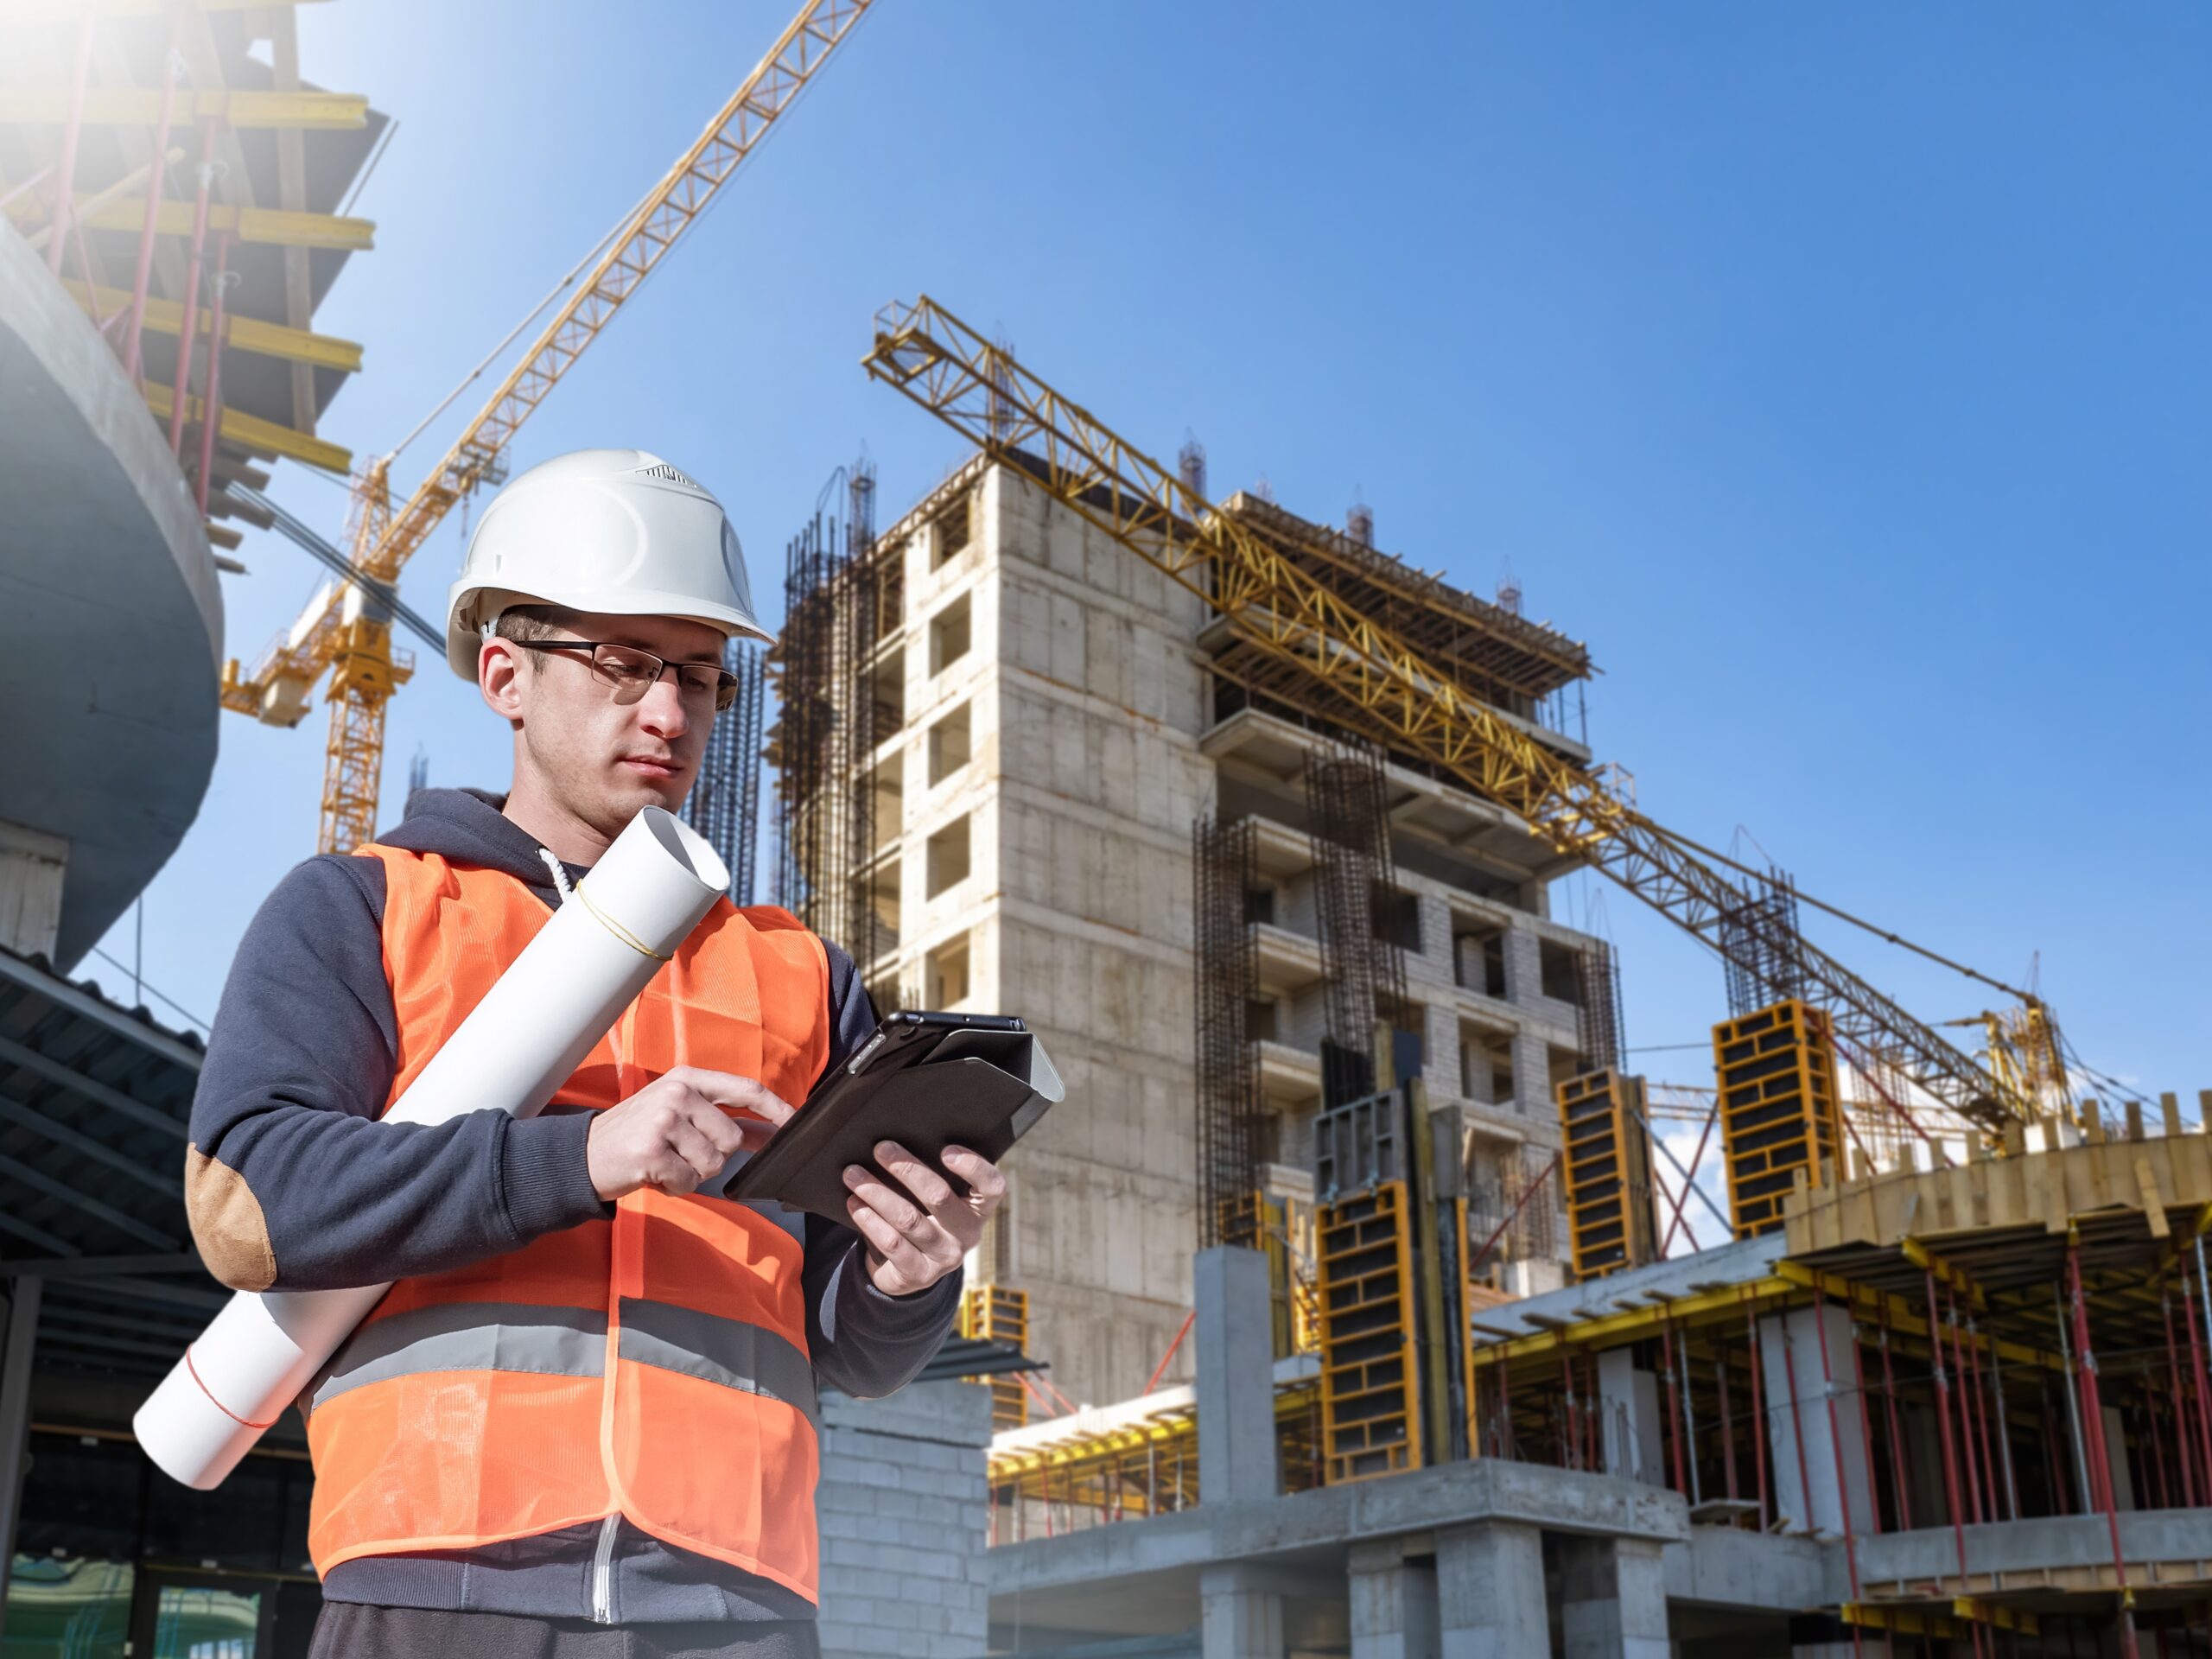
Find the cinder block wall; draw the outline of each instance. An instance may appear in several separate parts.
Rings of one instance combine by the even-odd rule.
[[[822,1472],[816,1499],[822,1549],[820,1634],[824,1659],[894,1655],[922,1659],[980,1659],[988,1649],[988,1593],[982,1569],[988,1526],[986,1458],[991,1432],[989,1391],[979,1384],[944,1382],[913,1385],[883,1401],[857,1401],[830,1394],[823,1402]]]

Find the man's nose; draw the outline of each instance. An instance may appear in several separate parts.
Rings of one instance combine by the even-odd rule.
[[[645,731],[671,742],[689,731],[689,715],[673,670],[664,673],[648,690],[639,704],[640,725]]]

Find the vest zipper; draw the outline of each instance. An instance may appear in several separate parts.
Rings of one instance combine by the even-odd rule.
[[[603,1522],[594,1552],[592,1587],[592,1618],[595,1623],[612,1625],[613,1619],[612,1582],[612,1554],[620,1516],[619,1512],[607,1516]]]

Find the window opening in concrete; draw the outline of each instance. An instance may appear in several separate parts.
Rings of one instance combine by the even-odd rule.
[[[1274,925],[1277,919],[1276,892],[1271,886],[1246,889],[1244,907],[1246,922]]]
[[[970,704],[965,702],[937,721],[928,729],[928,776],[930,785],[934,786],[966,765],[972,756]]]
[[[932,553],[932,569],[940,568],[964,550],[971,539],[971,495],[964,491],[942,512],[935,522]]]
[[[869,735],[878,741],[891,735],[905,724],[905,668],[903,650],[892,650],[872,670],[871,681],[873,728]]]
[[[925,898],[933,899],[969,875],[970,868],[969,817],[965,815],[928,837],[925,855]]]
[[[1273,1042],[1278,1040],[1278,1003],[1269,1000],[1253,999],[1247,1001],[1245,1014],[1245,1030],[1247,1040]]]
[[[1510,1039],[1500,1034],[1463,1025],[1460,1030],[1459,1052],[1461,1092],[1465,1098],[1512,1110],[1516,1096]]]
[[[1422,948],[1419,900],[1415,894],[1378,882],[1374,889],[1371,903],[1375,939],[1379,942],[1392,944],[1409,953],[1419,954]]]
[[[1507,995],[1503,929],[1497,928],[1463,928],[1453,936],[1454,982],[1461,988],[1473,991],[1503,1001]]]
[[[970,988],[970,937],[964,933],[938,946],[925,956],[924,972],[925,1004],[933,1010],[956,1009],[969,998]]]
[[[1582,982],[1577,970],[1579,951],[1546,938],[1539,941],[1541,989],[1545,997],[1579,1007]]]
[[[902,757],[893,753],[876,766],[872,772],[874,796],[871,826],[873,836],[872,855],[898,844],[903,831],[903,775]]]
[[[930,670],[933,677],[967,654],[971,644],[971,607],[969,595],[963,594],[938,613],[930,626]]]

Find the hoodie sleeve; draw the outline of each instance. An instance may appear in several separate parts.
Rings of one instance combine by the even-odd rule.
[[[383,868],[372,859],[323,855],[294,868],[264,902],[242,941],[221,999],[191,1113],[185,1190],[194,1236],[209,1271],[227,1286],[245,1290],[340,1288],[444,1270],[520,1248],[537,1236],[606,1213],[589,1181],[585,1147],[589,1116],[563,1113],[521,1122],[489,1109],[436,1126],[378,1123],[396,1071],[397,1025],[382,960]]]
[[[942,1344],[957,1317],[965,1268],[911,1296],[893,1297],[877,1289],[867,1274],[865,1243],[854,1230],[808,1214],[802,1280],[806,1299],[810,1351],[820,1382],[855,1398],[881,1398],[910,1382]],[[878,1014],[848,955],[825,941],[829,958],[831,1038],[824,1076],[843,1064],[876,1027]]]

